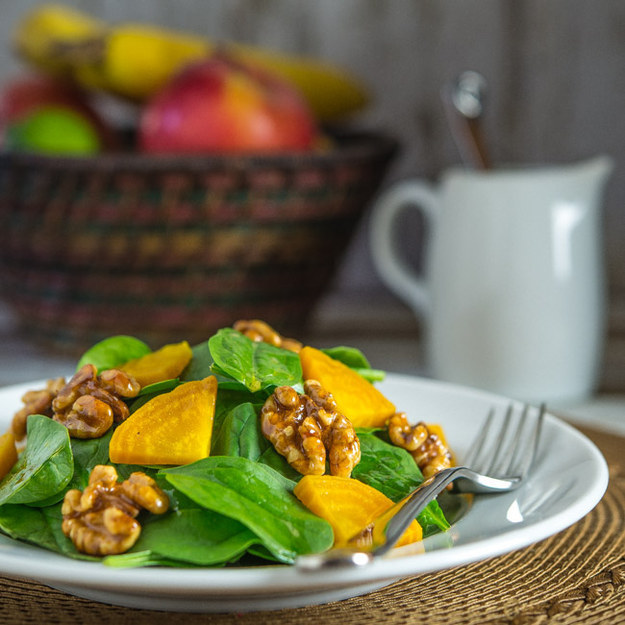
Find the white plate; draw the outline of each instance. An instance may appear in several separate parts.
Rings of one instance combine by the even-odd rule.
[[[604,458],[593,444],[576,430],[549,413],[546,420],[534,470],[524,485],[513,493],[477,497],[468,512],[446,533],[424,539],[425,553],[416,554],[408,547],[395,550],[392,556],[360,569],[316,572],[302,572],[291,566],[271,566],[217,569],[112,569],[98,563],[77,561],[0,536],[0,573],[32,579],[82,597],[129,607],[190,612],[244,611],[287,608],[324,603],[363,594],[386,585],[397,579],[481,560],[520,548],[545,538],[569,526],[589,512],[599,501],[607,488],[608,472]],[[508,399],[474,390],[411,377],[390,374],[379,388],[413,419],[443,424],[450,445],[460,459],[490,406],[507,407]],[[0,388],[0,425],[4,431],[13,413],[20,405],[19,397],[27,388],[38,388],[38,383]]]

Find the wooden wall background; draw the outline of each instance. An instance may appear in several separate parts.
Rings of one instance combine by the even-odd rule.
[[[605,387],[625,386],[625,160],[625,6],[623,0],[145,0],[65,0],[69,4],[112,21],[139,20],[162,24],[225,40],[232,39],[325,58],[352,71],[370,87],[374,103],[354,122],[391,132],[401,140],[404,149],[390,173],[389,181],[412,175],[435,178],[441,170],[459,160],[443,116],[438,94],[442,84],[467,68],[482,72],[490,86],[485,128],[495,162],[567,162],[606,152],[614,157],[617,166],[607,191],[605,217],[606,264],[610,289],[610,341],[606,361]],[[335,287],[337,291],[384,292],[369,260],[363,225],[343,265]],[[12,26],[23,12],[39,3],[34,0],[0,0],[0,81],[21,69],[9,50]]]

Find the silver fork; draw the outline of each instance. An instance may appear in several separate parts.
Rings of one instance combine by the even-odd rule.
[[[495,409],[491,408],[481,429],[473,443],[463,465],[442,470],[423,482],[420,486],[365,529],[368,535],[375,537],[381,533],[374,531],[377,522],[382,522],[386,524],[381,534],[382,539],[375,541],[367,548],[356,546],[357,539],[361,538],[362,532],[350,539],[347,547],[334,549],[318,554],[312,554],[298,557],[295,564],[300,570],[311,571],[344,566],[363,566],[391,550],[415,517],[451,483],[453,492],[482,494],[507,492],[518,488],[528,473],[535,457],[545,412],[545,404],[541,405],[537,415],[533,416],[531,406],[525,404],[515,418],[515,406],[510,403],[500,424],[495,427]],[[351,541],[355,547],[348,546]]]

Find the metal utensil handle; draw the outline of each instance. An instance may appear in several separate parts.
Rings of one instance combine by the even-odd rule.
[[[372,553],[376,556],[382,555],[389,551],[398,541],[412,520],[454,480],[458,480],[455,485],[457,491],[462,492],[462,478],[468,479],[472,484],[472,492],[479,491],[479,487],[483,487],[484,492],[507,491],[517,482],[519,478],[510,478],[502,479],[481,475],[464,466],[458,466],[441,470],[433,476],[424,481],[422,485],[408,497],[397,504],[402,507],[391,519],[384,530],[385,542],[373,549]]]

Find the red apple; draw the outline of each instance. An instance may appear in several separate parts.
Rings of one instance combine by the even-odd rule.
[[[52,78],[35,75],[28,75],[15,78],[4,84],[0,90],[0,131],[26,117],[39,109],[51,107],[68,110],[72,114],[77,114],[95,128],[102,144],[108,147],[114,147],[117,141],[113,131],[93,107],[84,93],[71,85]]]
[[[147,104],[141,116],[139,142],[142,150],[153,153],[175,152],[179,153],[198,152],[304,150],[312,149],[317,135],[314,116],[296,89],[281,79],[258,69],[243,65],[228,58],[216,57],[189,65],[173,78],[164,89]]]

